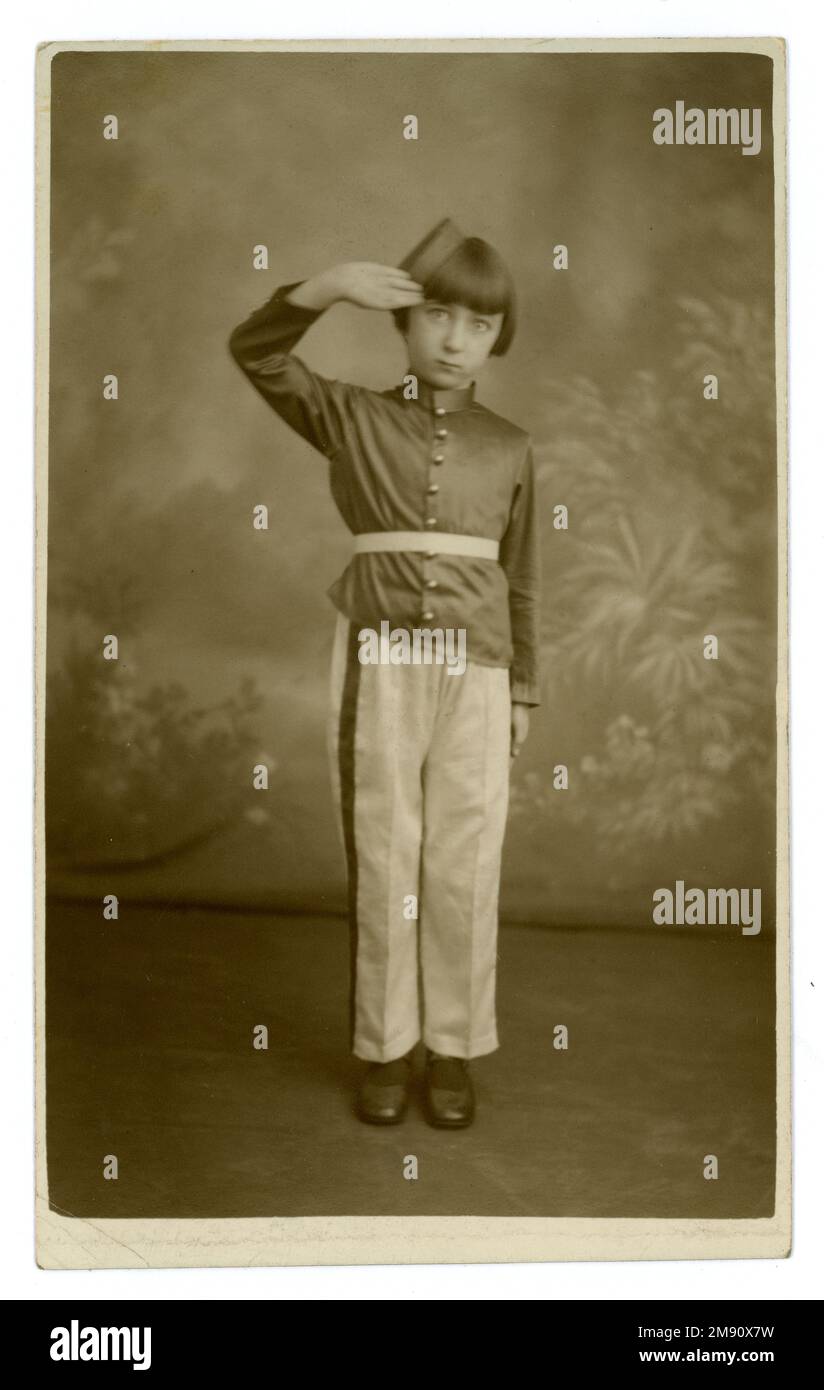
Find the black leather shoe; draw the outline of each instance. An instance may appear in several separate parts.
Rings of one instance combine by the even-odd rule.
[[[385,1063],[371,1063],[363,1079],[358,1092],[356,1110],[358,1117],[367,1123],[382,1124],[394,1124],[403,1119],[408,1103],[408,1091],[412,1070],[412,1056],[408,1054],[404,1057]]]
[[[427,1048],[424,1081],[424,1107],[427,1120],[434,1126],[449,1128],[464,1127],[472,1123],[475,1112],[475,1098],[467,1059],[438,1055]]]

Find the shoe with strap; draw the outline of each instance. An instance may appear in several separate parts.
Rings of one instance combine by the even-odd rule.
[[[362,1080],[358,1092],[356,1110],[359,1118],[367,1123],[392,1124],[402,1120],[407,1109],[412,1068],[412,1055],[409,1053],[402,1057],[385,1063],[371,1063]]]
[[[457,1128],[471,1124],[475,1114],[475,1097],[467,1059],[463,1058],[438,1054],[427,1047],[424,1082],[424,1099],[426,1119],[436,1127]]]

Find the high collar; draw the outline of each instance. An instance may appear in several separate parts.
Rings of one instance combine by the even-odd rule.
[[[475,389],[475,380],[471,381],[465,388],[435,388],[425,381],[419,379],[417,403],[430,410],[441,409],[448,411],[455,411],[469,408],[474,403]]]

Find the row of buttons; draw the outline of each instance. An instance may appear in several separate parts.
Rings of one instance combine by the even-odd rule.
[[[441,440],[447,437],[447,429],[442,427],[435,430],[435,438]],[[432,464],[439,465],[444,462],[444,454],[439,452],[433,455]],[[439,492],[439,485],[435,483],[430,483],[427,490],[428,495],[433,496]],[[434,619],[434,612],[426,611],[421,614],[421,621],[430,622]],[[437,518],[429,516],[425,521],[425,526],[431,529],[437,526]],[[426,579],[425,588],[432,590],[437,588],[437,581],[433,579]],[[446,413],[444,407],[435,407],[434,414],[441,417]],[[436,552],[429,551],[425,553],[426,560],[433,560],[436,556]]]

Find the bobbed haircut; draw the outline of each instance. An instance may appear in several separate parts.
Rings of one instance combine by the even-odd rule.
[[[504,313],[503,321],[490,355],[502,356],[506,353],[514,337],[517,318],[517,305],[514,285],[507,266],[499,254],[488,242],[476,237],[467,237],[423,284],[424,298],[445,304],[458,303],[480,314]],[[399,332],[405,332],[408,324],[409,307],[392,310],[393,319]]]

